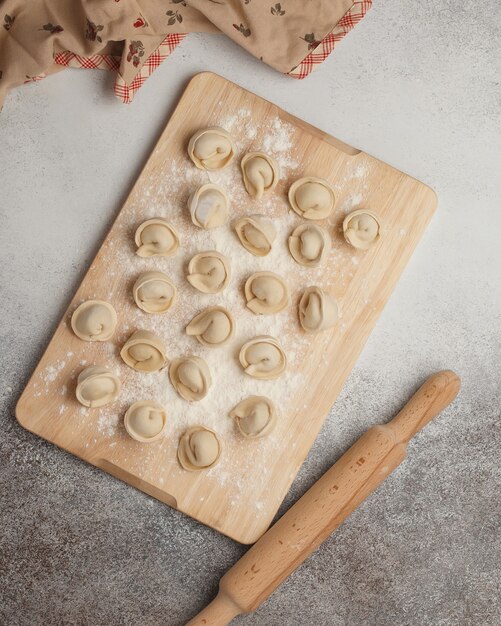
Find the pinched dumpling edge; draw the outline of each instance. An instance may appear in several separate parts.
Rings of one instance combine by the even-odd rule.
[[[75,396],[79,403],[88,408],[98,408],[106,405],[116,400],[120,392],[121,386],[121,382],[117,375],[104,366],[92,365],[84,368],[79,374],[77,378],[77,383],[75,391]],[[94,379],[104,377],[112,380],[115,386],[115,388],[112,393],[98,401],[87,401],[84,396],[83,391],[86,386],[92,383]]]
[[[91,342],[94,341],[103,342],[109,340],[115,332],[118,320],[115,308],[109,303],[105,301],[92,299],[83,302],[76,308],[72,314],[70,321],[71,328],[76,336],[82,340]],[[78,327],[78,317],[83,311],[93,306],[98,306],[108,311],[111,317],[111,325],[107,332],[103,335],[92,337],[81,332]]]
[[[190,158],[196,167],[199,169],[207,171],[217,171],[223,169],[229,165],[235,156],[236,150],[235,142],[230,134],[222,128],[217,126],[213,126],[201,129],[200,129],[192,135],[189,141],[187,151]],[[206,167],[202,164],[200,159],[194,155],[194,150],[197,139],[207,132],[214,132],[226,138],[229,142],[231,147],[231,151],[225,161],[221,166],[212,168]]]
[[[287,358],[284,350],[278,341],[274,337],[267,335],[261,335],[254,337],[243,344],[239,352],[239,360],[246,374],[256,379],[266,380],[278,378],[285,370],[287,365]],[[247,368],[249,367],[250,363],[246,360],[245,355],[246,351],[249,347],[259,343],[267,343],[277,348],[281,355],[282,359],[280,366],[277,369],[270,372],[265,372],[252,375],[247,372]]]
[[[120,356],[126,365],[127,365],[134,370],[143,373],[151,373],[160,371],[168,365],[168,360],[166,354],[166,348],[163,340],[154,333],[146,330],[137,330],[130,335],[123,345],[120,351]],[[129,348],[141,344],[150,345],[158,351],[163,360],[162,364],[154,369],[141,369],[134,366],[133,362],[128,353]]]
[[[219,437],[215,431],[205,426],[198,425],[189,428],[185,431],[184,431],[179,440],[177,454],[178,461],[182,468],[188,471],[202,471],[207,470],[215,466],[219,461],[222,451],[222,444]],[[184,446],[183,444],[189,441],[190,436],[194,433],[201,431],[206,431],[213,434],[218,444],[218,454],[212,463],[207,466],[197,466],[192,464],[186,457]]]
[[[138,401],[131,404],[124,415],[124,426],[126,431],[131,438],[141,443],[148,443],[156,441],[162,437],[166,429],[167,423],[167,412],[164,406],[154,401],[148,400],[144,401]],[[129,419],[134,409],[143,406],[147,406],[161,413],[163,418],[163,424],[161,430],[155,435],[151,437],[144,437],[136,432],[134,430],[129,424]]]
[[[269,254],[276,236],[276,231],[274,226],[272,220],[261,214],[251,214],[239,218],[234,224],[234,229],[241,244],[247,251],[256,256],[262,257]],[[255,246],[244,237],[243,229],[248,224],[252,225],[257,230],[264,236],[268,244],[267,249],[258,248]],[[266,232],[266,229],[262,226],[267,226],[270,231],[273,230],[273,235],[270,239],[270,232]]]
[[[322,264],[328,255],[331,249],[331,239],[327,231],[319,225],[314,223],[305,223],[297,226],[290,235],[288,241],[288,247],[291,255],[296,262],[301,265],[307,267],[316,267]],[[310,260],[302,256],[299,247],[298,241],[301,235],[308,230],[312,230],[320,234],[323,243],[320,254],[316,259]]]
[[[190,336],[194,336],[200,344],[210,347],[216,347],[224,345],[233,337],[235,329],[235,324],[234,319],[230,311],[224,307],[215,305],[205,309],[193,317],[187,325],[185,329],[186,334]],[[206,315],[217,311],[223,313],[229,321],[230,331],[226,338],[222,341],[217,343],[212,343],[208,341],[201,335],[189,332],[189,327],[205,317]]]
[[[342,225],[344,238],[348,244],[357,249],[363,250],[367,250],[378,242],[381,236],[381,222],[379,217],[372,211],[364,209],[358,209],[348,214],[344,219]],[[371,217],[376,221],[378,228],[376,236],[373,240],[365,242],[358,242],[358,246],[350,236],[348,227],[351,219],[361,215],[367,215]]]
[[[229,212],[230,201],[226,190],[220,185],[213,183],[207,183],[200,186],[192,192],[188,200],[188,208],[193,225],[205,230],[211,230],[222,226],[228,222],[230,213]],[[198,200],[202,193],[211,190],[219,193],[222,197],[224,201],[224,220],[222,221],[218,220],[217,224],[210,226],[202,224],[195,215],[198,205]]]
[[[140,274],[134,284],[132,290],[133,298],[138,308],[147,313],[154,314],[161,314],[167,312],[173,305],[177,296],[177,288],[167,275],[159,271],[148,271]],[[139,289],[146,283],[156,281],[167,283],[173,290],[173,295],[170,301],[168,301],[164,308],[160,310],[152,310],[143,304],[138,295]]]
[[[207,394],[212,384],[212,378],[209,366],[205,360],[195,355],[186,355],[188,356],[179,357],[172,360],[169,367],[169,379],[177,394],[182,398],[188,402],[196,402],[202,400]],[[185,361],[191,361],[196,363],[200,371],[204,384],[204,393],[196,393],[186,394],[179,389],[179,381],[176,376],[179,366]]]
[[[288,286],[284,279],[276,273],[268,271],[259,271],[250,275],[246,281],[244,287],[244,292],[246,301],[246,305],[254,314],[275,314],[285,309],[288,305],[290,296]],[[253,293],[251,289],[252,283],[255,279],[261,277],[269,277],[278,280],[284,288],[284,294],[279,303],[271,307],[262,306],[256,307],[250,306],[251,301],[258,298]]]
[[[166,220],[162,218],[150,218],[139,225],[135,231],[134,240],[137,247],[136,254],[142,258],[163,257],[168,257],[174,255],[180,246],[180,240],[176,228]],[[146,255],[140,254],[139,251],[143,244],[141,239],[141,235],[144,229],[150,225],[158,225],[164,227],[170,231],[174,240],[174,244],[168,251]]]
[[[254,198],[259,199],[261,198],[262,194],[257,193],[248,180],[246,174],[245,165],[251,160],[255,158],[260,158],[264,160],[269,164],[273,174],[272,184],[265,188],[264,187],[263,194],[273,190],[277,185],[280,175],[280,169],[278,163],[275,158],[262,152],[258,151],[256,152],[248,152],[242,159],[240,165],[242,173],[242,177],[245,188],[249,195]]]
[[[300,216],[305,219],[316,221],[326,219],[332,212],[336,203],[336,195],[329,182],[324,179],[316,177],[307,176],[294,181],[289,189],[288,194],[289,203],[292,209]],[[325,208],[321,211],[316,211],[315,214],[307,216],[306,213],[313,210],[303,212],[297,204],[295,198],[295,192],[301,185],[310,182],[319,184],[327,189],[331,197],[331,203],[329,207]]]
[[[339,318],[339,306],[334,296],[330,293],[317,286],[311,286],[306,288],[301,297],[298,306],[298,314],[300,324],[304,331],[312,334],[327,330],[335,325]],[[304,325],[304,315],[303,311],[305,299],[313,293],[318,295],[321,303],[323,316],[320,325],[316,328],[311,328]]]
[[[216,251],[204,251],[194,255],[190,260],[188,266],[188,272],[186,276],[187,279],[193,287],[202,293],[211,294],[219,293],[225,289],[231,277],[231,268],[229,260],[226,256]],[[220,288],[215,290],[202,289],[198,286],[194,285],[191,278],[193,274],[197,273],[193,271],[196,263],[204,257],[213,257],[220,260],[225,270],[225,278]]]
[[[275,406],[271,399],[264,396],[251,395],[244,398],[233,407],[229,414],[232,419],[234,420],[237,427],[242,436],[248,439],[255,439],[263,437],[270,433],[275,428],[277,417]],[[240,410],[248,403],[252,409],[253,403],[262,402],[267,405],[269,412],[269,418],[267,424],[256,434],[251,434],[244,431],[241,425],[241,420],[246,418],[247,415],[243,416],[239,415]]]

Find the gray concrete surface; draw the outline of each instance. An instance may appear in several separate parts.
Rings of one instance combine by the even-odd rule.
[[[493,626],[501,623],[500,578],[500,308],[500,153],[499,28],[501,13],[497,0],[453,2],[379,0],[368,17],[313,76],[301,83],[279,76],[220,36],[193,36],[146,83],[131,107],[120,104],[112,97],[112,75],[75,69],[11,93],[0,116],[1,227],[0,232],[1,301],[0,544],[0,624],[7,626],[106,625],[179,626],[214,595],[219,577],[242,554],[244,548],[27,433],[15,423],[14,405],[69,299],[160,132],[189,77],[204,69],[216,71],[353,145],[395,165],[435,187],[440,200],[439,209],[282,507],[285,511],[369,425],[389,419],[428,373],[447,366],[461,373],[464,386],[459,400],[412,442],[408,461],[255,614],[235,620],[237,624],[268,626],[450,625]]]

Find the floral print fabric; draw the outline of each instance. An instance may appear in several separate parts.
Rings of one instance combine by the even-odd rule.
[[[118,0],[51,0],[50,4],[42,0],[4,0],[0,5],[0,105],[9,89],[24,82],[38,79],[59,69],[57,64],[61,58],[80,59],[80,67],[118,67],[119,81],[125,87],[133,87],[139,76],[144,76],[146,67],[152,67],[151,60],[167,41],[179,43],[187,32],[222,32],[258,58],[281,72],[293,75],[302,64],[360,0],[283,0],[279,2],[260,0]]]

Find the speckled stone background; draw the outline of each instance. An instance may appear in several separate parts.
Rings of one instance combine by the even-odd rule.
[[[216,592],[218,579],[245,548],[27,433],[14,420],[14,405],[67,304],[190,76],[203,69],[217,71],[343,140],[397,166],[436,188],[440,207],[283,505],[288,508],[370,425],[389,419],[430,372],[453,367],[463,378],[463,390],[457,401],[411,443],[408,460],[255,614],[239,618],[237,624],[268,626],[411,626],[434,625],[496,626],[501,623],[500,577],[500,456],[501,300],[499,235],[501,231],[499,34],[501,11],[497,0],[453,2],[376,0],[373,10],[320,69],[303,83],[279,76],[220,36],[192,36],[148,81],[131,106],[124,106],[112,97],[112,75],[73,69],[11,93],[0,116],[1,393],[0,454],[0,622],[3,626],[104,625],[178,626],[197,612]]]

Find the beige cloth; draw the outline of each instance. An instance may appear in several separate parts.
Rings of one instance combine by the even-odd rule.
[[[284,0],[280,3],[258,0],[54,0],[48,2],[43,0],[2,0],[0,7],[0,105],[9,89],[26,81],[57,70],[53,55],[65,51],[70,51],[83,57],[106,54],[121,57],[120,74],[126,84],[130,84],[152,52],[157,49],[168,34],[198,32],[223,32],[255,56],[281,72],[287,73],[298,65],[336,25],[353,4],[353,0]]]

